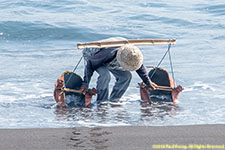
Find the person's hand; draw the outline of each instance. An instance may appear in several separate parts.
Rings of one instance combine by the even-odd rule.
[[[157,89],[158,85],[153,82],[149,82],[151,83],[148,85],[149,90],[153,90]]]
[[[82,85],[80,89],[82,94],[86,95],[84,94],[86,94],[88,90],[88,86],[86,85]]]

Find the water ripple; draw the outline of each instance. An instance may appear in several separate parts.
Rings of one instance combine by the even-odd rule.
[[[126,0],[122,1],[102,0],[66,0],[62,1],[52,0],[19,0],[13,1],[1,0],[0,5],[0,84],[0,109],[0,128],[15,127],[59,127],[92,126],[133,125],[177,125],[209,123],[225,123],[224,111],[225,107],[224,102],[225,97],[224,92],[225,84],[224,69],[225,63],[224,59],[225,21],[225,3],[221,0],[180,1],[161,0],[152,2],[145,0]],[[99,108],[94,105],[92,109],[80,108],[68,109],[64,110],[56,109],[52,94],[56,80],[65,70],[72,70],[81,56],[81,51],[76,49],[77,42],[97,41],[112,36],[121,36],[130,39],[155,38],[177,38],[177,44],[173,46],[171,51],[177,84],[181,84],[185,89],[179,96],[177,106],[155,103],[151,106],[141,103],[138,90],[136,86],[140,79],[134,71],[133,78],[120,107],[107,107]],[[166,46],[141,46],[140,48],[144,54],[144,65],[154,65],[158,63],[167,48]],[[84,67],[82,63],[75,72],[82,76]],[[168,60],[164,60],[161,67],[165,68],[170,71]],[[98,75],[94,74],[91,86],[94,87]],[[113,84],[109,84],[111,89]]]

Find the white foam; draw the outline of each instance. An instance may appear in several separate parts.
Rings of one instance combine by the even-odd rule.
[[[129,96],[125,95],[127,96],[123,96],[120,100],[124,102],[127,101],[136,101],[140,99],[140,96],[137,94],[130,94]]]
[[[27,95],[23,95],[25,96],[18,98],[21,99],[26,100],[26,99],[39,98],[39,96],[34,94],[31,94]]]
[[[192,87],[185,87],[183,91],[181,92],[187,92],[194,91],[194,88]]]
[[[43,93],[45,94],[41,94],[40,97],[40,98],[47,97],[53,97],[53,93],[49,94],[51,93]]]
[[[15,96],[5,95],[0,95],[0,102],[6,102],[10,103],[14,102],[17,98]]]
[[[82,126],[89,127],[101,126],[105,127],[118,126],[127,126],[131,124],[127,124],[122,122],[118,123],[119,122],[113,123],[108,122],[106,123],[101,123],[95,122],[85,121],[79,120],[81,121],[76,122]]]
[[[50,90],[52,89],[44,89],[43,86],[45,85],[38,83],[32,84],[29,82],[16,82],[18,83],[11,82],[7,82],[5,83],[0,85],[0,88],[5,90],[0,91],[0,102],[6,102],[10,103],[15,101],[16,100],[24,100],[38,98],[48,97],[53,96],[53,91]]]
[[[193,86],[194,89],[201,89],[206,90],[215,91],[217,90],[208,84],[200,82],[195,82]]]
[[[225,94],[220,94],[218,93],[213,95],[214,98],[225,99]]]

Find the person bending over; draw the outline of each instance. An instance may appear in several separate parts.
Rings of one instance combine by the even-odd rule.
[[[84,49],[83,53],[86,63],[84,74],[83,81],[81,88],[84,93],[88,90],[89,83],[95,70],[99,75],[97,81],[97,88],[96,86],[98,92],[97,97],[97,103],[100,103],[104,101],[108,101],[117,102],[123,95],[127,89],[130,83],[132,76],[130,71],[136,71],[139,76],[142,80],[150,89],[154,89],[157,85],[152,82],[147,75],[146,70],[143,64],[143,54],[139,48],[131,44],[126,44],[120,47],[106,48],[92,48]],[[109,85],[111,77],[110,72],[112,73],[116,80],[111,93],[109,96]]]

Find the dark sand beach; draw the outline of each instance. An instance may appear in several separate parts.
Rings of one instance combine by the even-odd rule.
[[[99,127],[89,128],[85,127],[67,128],[61,128],[29,129],[0,129],[0,149],[3,150],[68,150],[72,149],[79,150],[103,150],[107,149],[112,150],[119,150],[117,149],[126,150],[140,150],[159,149],[160,146],[162,150],[163,149],[210,149],[210,146],[214,149],[224,149],[225,139],[225,125],[192,125],[188,126],[139,126],[105,127]]]

